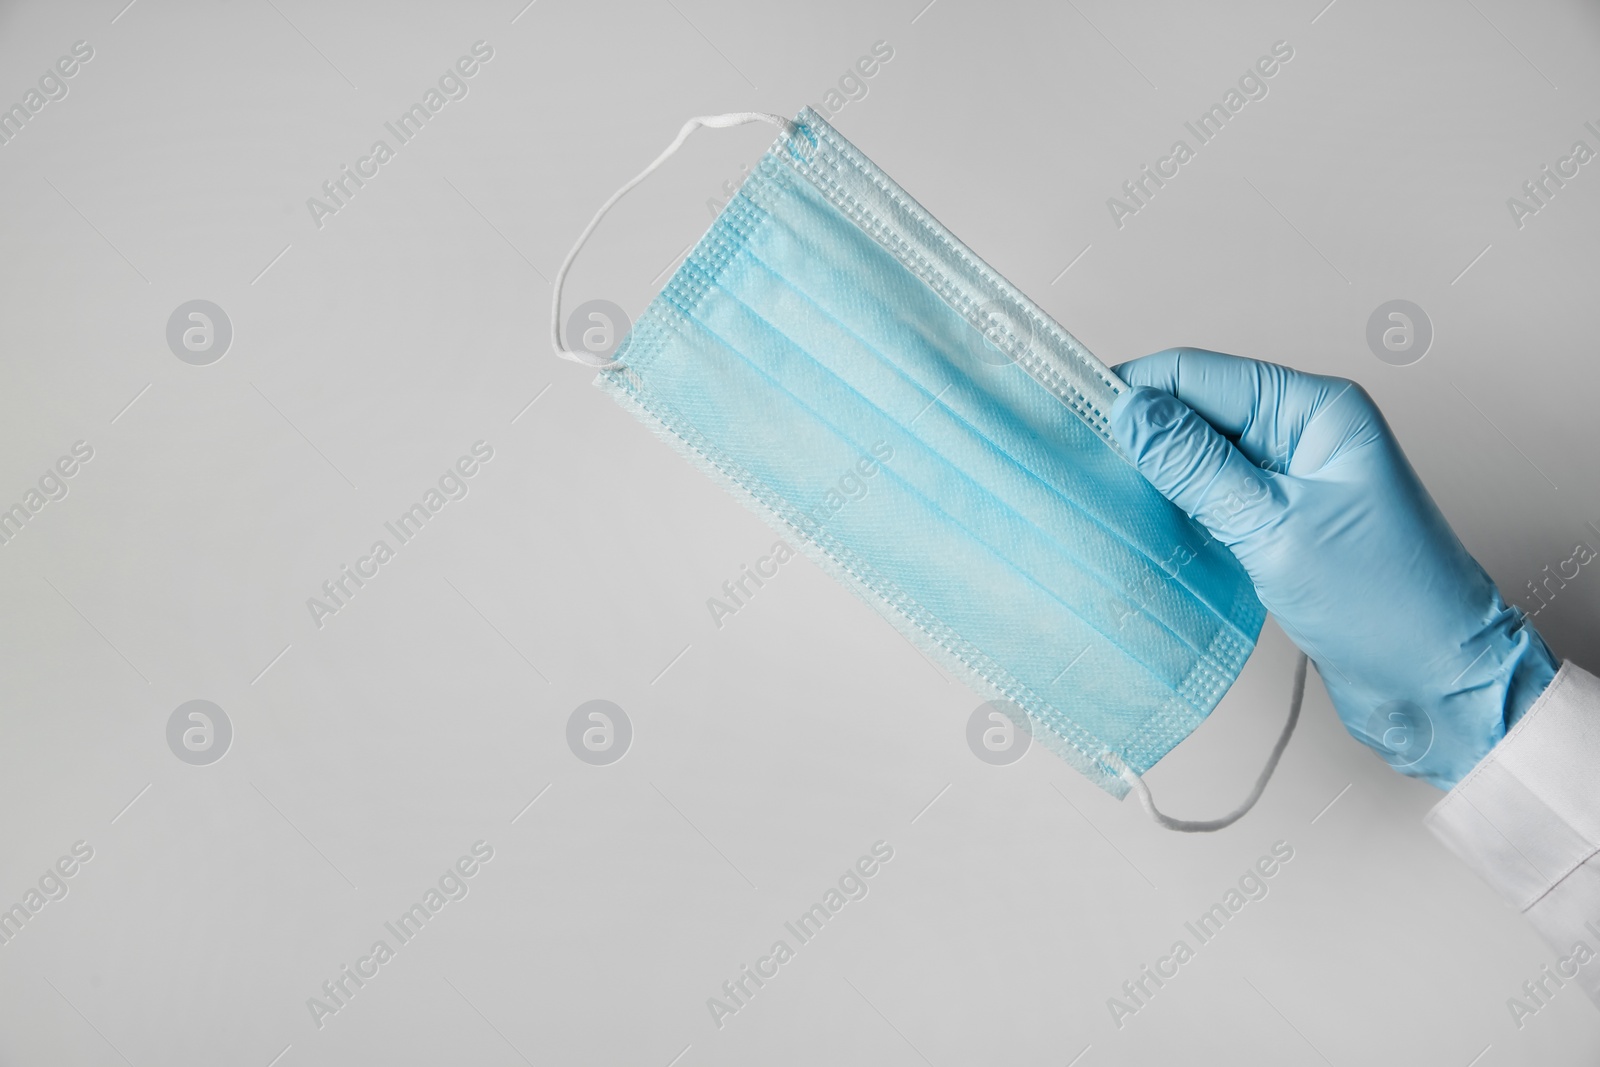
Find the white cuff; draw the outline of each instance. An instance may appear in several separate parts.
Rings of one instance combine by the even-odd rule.
[[[1513,729],[1425,818],[1429,829],[1506,900],[1520,910],[1558,956],[1577,951],[1579,942],[1600,942],[1600,680],[1568,662],[1562,665],[1550,685]],[[1600,1007],[1600,969],[1577,970],[1583,960],[1569,957],[1556,961],[1562,977],[1576,981],[1594,1003]]]
[[[1520,911],[1528,911],[1600,850],[1600,680],[1567,661],[1523,718],[1455,788],[1429,812],[1425,822],[1435,835]]]

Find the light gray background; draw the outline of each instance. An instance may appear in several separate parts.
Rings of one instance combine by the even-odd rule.
[[[977,696],[948,680],[851,595],[797,559],[718,631],[704,602],[776,537],[547,351],[548,280],[590,213],[695,114],[812,105],[879,39],[895,56],[832,121],[954,231],[1110,363],[1174,344],[1204,345],[1358,379],[1376,396],[1445,512],[1510,597],[1581,539],[1599,547],[1592,332],[1600,170],[1591,165],[1520,231],[1504,202],[1600,118],[1600,12],[1574,0],[1530,7],[1499,0],[998,4],[967,0],[795,3],[676,0],[317,4],[306,0],[102,0],[0,7],[0,102],[11,103],[80,38],[96,55],[0,154],[0,503],[13,503],[80,438],[96,455],[1,553],[0,905],[11,903],[80,838],[95,856],[0,954],[0,1062],[8,1064],[745,1064],[1591,1064],[1600,1052],[1600,1016],[1572,987],[1517,1030],[1505,1002],[1554,955],[1419,826],[1436,792],[1398,776],[1344,733],[1313,676],[1303,725],[1258,810],[1217,836],[1169,835],[1037,749],[1009,768],[980,763],[963,738]],[[568,301],[609,298],[636,314],[710,218],[705,202],[771,139],[765,127],[704,134],[609,218],[573,274]],[[1273,626],[1217,714],[1150,775],[1170,811],[1204,817],[1232,806],[1256,771],[1283,715],[1293,649]],[[319,631],[304,604],[480,438],[496,450],[469,489]],[[1215,142],[1119,231],[1104,203],[1280,39],[1296,56]],[[470,887],[319,1031],[305,1003],[479,838],[496,850]],[[1119,1031],[1105,1004],[1279,839],[1296,850],[1271,887]],[[320,230],[304,204],[480,38],[496,50],[469,88]],[[723,1029],[705,1003],[878,839],[895,859]],[[568,713],[595,697],[616,701],[633,719],[633,749],[607,768],[580,763],[564,743]],[[1396,297],[1422,305],[1437,336],[1421,363],[1392,368],[1366,348],[1367,315]],[[225,308],[236,336],[220,363],[190,367],[166,347],[168,314],[196,297]],[[166,747],[168,715],[197,697],[226,709],[235,738],[220,762],[192,767]],[[1587,663],[1600,607],[1587,571],[1537,621],[1559,653]]]

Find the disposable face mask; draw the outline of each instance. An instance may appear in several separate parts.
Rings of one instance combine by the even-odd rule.
[[[1157,492],[1124,457],[1109,430],[1109,409],[1124,385],[1082,345],[960,242],[812,110],[793,121],[755,112],[691,120],[662,155],[601,208],[556,276],[552,334],[557,354],[601,368],[597,384],[781,530],[828,572],[858,593],[935,661],[1005,707],[1023,728],[1114,797],[1134,789],[1153,816],[1172,829],[1215,829],[1241,816],[1264,788],[1297,716],[1305,663],[1298,669],[1291,718],[1253,794],[1237,812],[1218,820],[1188,823],[1158,813],[1140,777],[1203,721],[1232,684],[1253,648],[1265,615],[1246,573],[1230,552]],[[609,359],[564,350],[559,333],[561,289],[575,254],[613,204],[680,147],[694,128],[769,121],[783,132]]]

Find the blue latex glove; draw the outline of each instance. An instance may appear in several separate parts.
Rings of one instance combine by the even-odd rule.
[[[1112,407],[1112,431],[1148,481],[1232,550],[1252,577],[1262,602],[1316,665],[1346,729],[1404,773],[1448,790],[1487,753],[1550,683],[1558,663],[1521,611],[1508,606],[1489,577],[1464,548],[1421,483],[1372,399],[1354,382],[1202,350],[1175,348],[1114,368],[1130,387]]]

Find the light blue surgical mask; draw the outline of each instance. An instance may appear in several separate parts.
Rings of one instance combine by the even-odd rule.
[[[558,331],[561,289],[577,246],[556,277],[552,331],[558,354],[603,368],[597,384],[767,518],[939,663],[985,695],[1021,708],[1033,736],[1118,798],[1135,788],[1151,813],[1174,829],[1214,829],[1238,817],[1261,792],[1288,732],[1245,808],[1221,820],[1190,824],[1158,814],[1139,778],[1210,714],[1249,658],[1265,616],[1250,579],[1232,554],[1156,491],[1121,454],[1108,425],[1109,408],[1125,386],[1081,344],[960,242],[820,117],[807,108],[793,122],[757,112],[692,120],[654,164],[610,199],[579,239],[579,247],[616,201],[673,153],[695,128],[765,120],[783,129],[779,137],[609,360],[564,351]]]

